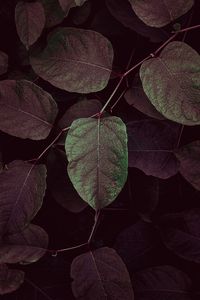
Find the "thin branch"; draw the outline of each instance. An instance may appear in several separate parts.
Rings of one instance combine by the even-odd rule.
[[[49,300],[53,300],[54,299],[47,295],[40,287],[39,287],[33,282],[26,277],[25,276],[25,281],[28,283],[35,289],[42,294],[45,298]]]
[[[88,240],[88,244],[90,244],[96,232],[99,221],[100,214],[101,210],[97,210],[95,213],[94,223],[89,237]]]

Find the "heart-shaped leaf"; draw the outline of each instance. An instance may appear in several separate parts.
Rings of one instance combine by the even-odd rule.
[[[45,18],[44,9],[41,3],[37,2],[32,2],[28,3],[21,1],[17,3],[15,11],[15,20],[17,31],[18,34],[20,39],[27,49],[33,44],[34,44],[41,34],[45,25]]]
[[[127,91],[124,96],[128,104],[132,106],[143,113],[150,117],[161,120],[165,119],[165,117],[158,112],[152,104],[146,95],[143,89],[141,81],[138,74],[135,76],[130,88]]]
[[[200,190],[200,142],[199,140],[191,143],[187,145],[185,145],[176,151],[175,152],[176,157],[177,157],[180,162],[180,164],[179,171],[184,178],[189,182],[190,182],[192,186],[198,190]]]
[[[106,299],[115,300],[121,299],[126,300],[133,300],[134,298],[133,292],[128,272],[122,260],[115,251],[116,250],[106,247],[95,250],[88,252],[77,257],[73,261],[71,267],[71,276],[74,280],[72,284],[72,288],[74,296],[78,299],[89,299],[102,300]],[[86,274],[87,280],[85,277]]]
[[[168,248],[172,251],[177,255],[189,261],[194,261],[192,262],[200,263],[200,209],[196,208],[191,210],[185,211],[179,213],[169,214],[162,216],[159,221],[158,226],[163,242],[166,246]]]
[[[200,124],[200,105],[199,101],[200,95],[200,56],[195,50],[185,43],[177,41],[170,43],[164,48],[159,57],[153,58],[148,60],[143,63],[140,69],[140,76],[142,81],[143,89],[153,105],[155,106],[157,110],[167,118],[173,121],[186,125],[196,125]]]
[[[143,120],[133,121],[127,123],[128,141],[129,167],[135,167],[143,171],[146,175],[150,175],[164,179],[168,178],[174,175],[178,172],[178,163],[176,158],[173,152],[176,146],[180,131],[181,126],[171,122],[167,121],[162,121],[150,119],[145,119]]]
[[[127,141],[126,126],[120,118],[116,117],[107,117],[103,118],[83,118],[73,121],[66,138],[65,147],[66,152],[69,163],[67,168],[70,179],[78,193],[90,206],[97,210],[106,206],[113,202],[122,189],[127,179],[128,167],[128,160]]]
[[[9,268],[5,265],[7,264],[0,264],[0,295],[4,295],[5,294],[14,292],[17,288],[18,289],[23,282],[24,280],[24,272],[19,270],[13,269],[7,269]]]
[[[46,92],[41,88],[33,83],[26,80],[5,80],[0,82],[0,103],[1,107],[0,114],[0,130],[12,135],[22,138],[29,138],[34,140],[38,140],[45,139],[49,134],[52,128],[55,119],[57,114],[57,107],[56,103],[53,99],[50,94]]]
[[[133,9],[139,18],[145,23],[150,26],[155,27],[162,27],[166,25],[175,20],[189,11],[194,4],[194,0],[179,0],[175,2],[172,0],[150,0],[152,1],[146,0],[129,0]]]
[[[0,263],[16,263],[20,262],[33,263],[39,259],[45,254],[48,243],[48,236],[46,232],[40,227],[31,223],[30,225],[20,232],[15,233],[7,236],[3,238],[0,244]]]
[[[8,55],[5,53],[1,51],[0,52],[0,75],[1,75],[7,72],[8,66]]]
[[[57,87],[70,92],[85,93],[95,92],[104,89],[108,82],[112,70],[113,52],[111,43],[103,36],[99,33],[94,31],[82,29],[72,28],[61,28],[57,29],[50,34],[47,46],[43,52],[36,56],[30,58],[31,64],[35,72],[42,78]]]
[[[161,265],[163,266],[158,266],[146,269],[135,273],[132,279],[134,290],[135,295],[137,300],[150,300],[159,299],[166,300],[170,299],[177,300],[191,300],[190,292],[191,290],[191,281],[189,277],[183,272],[172,266],[168,265]]]
[[[46,187],[46,169],[44,165],[34,165],[21,161],[14,161],[7,165],[4,171],[0,173],[0,237],[3,234],[8,234],[15,233],[20,231],[28,224],[38,211],[41,206]]]

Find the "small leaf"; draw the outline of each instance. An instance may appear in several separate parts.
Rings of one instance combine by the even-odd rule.
[[[144,91],[140,80],[139,75],[136,75],[130,87],[125,94],[124,97],[126,99],[127,103],[148,116],[156,119],[161,120],[165,119],[165,117],[159,113],[151,103]]]
[[[5,265],[7,264],[0,264],[0,295],[5,295],[3,294],[11,293],[18,289],[23,282],[24,280],[24,272],[19,270],[11,269],[7,269],[9,268]]]
[[[1,51],[0,52],[0,75],[1,75],[7,72],[8,66],[8,55],[5,53]]]
[[[59,3],[62,9],[65,13],[67,15],[70,9],[71,8],[76,6],[76,4],[74,0],[58,0]]]
[[[58,126],[62,129],[68,127],[72,124],[73,121],[79,118],[89,117],[97,113],[101,110],[102,106],[101,102],[99,100],[93,99],[89,99],[91,100],[84,99],[72,105],[64,114],[60,120],[59,119]]]
[[[112,69],[113,51],[111,43],[103,36],[99,33],[94,31],[82,29],[72,28],[61,28],[57,29],[50,34],[47,46],[44,51],[37,56],[30,58],[31,64],[34,70],[40,77],[49,82],[56,87],[70,92],[87,93],[95,92],[105,88],[109,80]]]
[[[200,190],[200,141],[195,141],[187,145],[185,145],[179,149],[174,152],[180,163],[179,171],[181,174],[195,189]]]
[[[190,210],[172,214],[168,214],[163,216],[159,219],[158,226],[163,242],[167,248],[173,252],[180,257],[193,262],[200,263],[200,208],[196,208]]]
[[[15,233],[22,230],[31,220],[37,213],[41,206],[46,187],[46,169],[44,165],[34,165],[21,161],[14,161],[7,165],[7,167],[4,171],[0,173],[0,236],[3,234],[8,234]]]
[[[182,42],[176,41],[170,43],[164,48],[159,57],[150,59],[143,63],[140,69],[140,75],[144,91],[157,110],[167,118],[173,121],[186,125],[196,125],[200,124],[200,106],[199,102],[200,94],[200,56],[192,47]]]
[[[45,139],[49,134],[52,128],[57,112],[57,107],[56,103],[53,99],[50,94],[46,92],[41,88],[33,83],[26,80],[5,80],[0,82],[0,103],[1,107],[0,114],[0,129],[5,132],[12,135],[22,138],[29,138],[34,140],[38,140]]]
[[[87,21],[88,18],[91,12],[92,8],[91,2],[87,1],[81,6],[76,8],[76,11],[75,9],[72,16],[72,20],[75,25],[80,25]]]
[[[43,7],[41,3],[37,2],[32,2],[28,3],[21,1],[17,3],[15,11],[15,20],[18,36],[19,34],[20,39],[27,49],[33,44],[34,44],[41,34],[45,25],[45,16]]]
[[[114,249],[106,247],[95,250],[88,252],[77,257],[73,261],[71,267],[71,276],[74,280],[72,284],[72,288],[74,296],[78,299],[89,299],[102,300],[106,299],[115,300],[133,300],[134,298],[132,287],[130,281],[129,275],[125,266],[122,260],[117,254]]]
[[[46,232],[40,227],[31,223],[29,226],[22,231],[4,237],[0,244],[0,263],[17,263],[22,262],[31,263],[35,262],[41,258],[45,254],[48,243],[48,236]]]
[[[175,20],[189,11],[194,4],[194,0],[180,0],[175,2],[171,0],[163,0],[159,1],[155,0],[148,1],[150,0],[129,0],[130,3],[133,9],[139,18],[146,24],[153,27],[162,27],[170,23]]]
[[[67,168],[70,179],[78,193],[90,206],[97,210],[106,206],[113,202],[122,189],[127,179],[128,167],[127,137],[125,125],[120,118],[116,117],[95,118],[83,118],[73,121],[66,138],[65,147],[66,152],[69,163]]]
[[[40,1],[42,4],[44,9],[45,15],[46,20],[45,27],[49,28],[54,26],[57,25],[63,21],[66,16],[66,15],[63,11],[58,1],[59,0],[40,0]]]
[[[145,119],[143,120],[133,121],[127,123],[128,141],[129,167],[135,167],[143,171],[146,175],[150,175],[164,179],[168,178],[174,175],[178,172],[178,163],[176,158],[173,152],[176,146],[180,131],[180,126],[174,123],[167,121],[156,120],[150,119]]]
[[[158,299],[167,300],[171,299],[176,300],[191,300],[190,292],[192,283],[189,277],[183,272],[172,266],[168,265],[161,265],[163,266],[158,266],[146,269],[138,272],[134,274],[132,281],[133,282],[134,292],[137,300],[151,300]]]

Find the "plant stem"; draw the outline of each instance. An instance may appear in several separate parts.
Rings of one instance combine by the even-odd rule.
[[[88,239],[88,244],[90,244],[93,238],[97,228],[99,220],[100,214],[101,211],[99,210],[98,209],[95,213],[94,224],[91,231],[90,235]]]

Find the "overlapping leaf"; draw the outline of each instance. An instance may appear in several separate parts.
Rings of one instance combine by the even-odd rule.
[[[7,72],[8,66],[8,55],[5,53],[1,51],[0,52],[0,75],[1,75]]]
[[[174,175],[178,172],[178,162],[173,152],[176,146],[180,132],[180,126],[174,123],[167,121],[156,120],[150,119],[145,119],[143,120],[133,121],[127,123],[128,141],[129,167],[134,167],[138,168],[144,172],[145,174],[150,175],[164,179],[168,178]]]
[[[1,107],[0,114],[0,130],[12,135],[22,138],[29,138],[34,140],[38,140],[45,139],[51,131],[55,118],[57,114],[57,106],[50,94],[46,92],[41,88],[33,83],[26,80],[5,80],[0,82],[0,103]]]
[[[45,27],[50,28],[48,27],[53,27],[53,26],[57,25],[63,21],[66,15],[62,9],[58,1],[59,0],[40,0],[40,1],[42,4],[44,9],[46,22],[45,25]]]
[[[0,237],[4,234],[10,234],[15,233],[20,231],[28,224],[38,211],[41,206],[46,187],[46,169],[44,165],[39,165],[35,166],[31,164],[21,161],[12,161],[7,167],[4,171],[0,173]]]
[[[172,0],[150,0],[152,1],[146,0],[129,0],[130,3],[133,9],[139,18],[145,23],[150,26],[155,27],[162,27],[166,25],[175,20],[189,11],[194,4],[194,0],[179,0],[175,2]]]
[[[199,140],[191,143],[182,147],[175,152],[176,157],[177,157],[180,162],[180,164],[179,171],[184,178],[191,183],[192,186],[198,190],[200,190],[200,142]]]
[[[113,57],[112,43],[99,33],[94,31],[74,28],[68,28],[59,28],[52,32],[49,37],[47,46],[43,52],[36,56],[30,58],[31,64],[34,70],[40,77],[49,82],[56,87],[63,89],[70,92],[86,93],[95,92],[103,89],[107,84],[111,73]]]
[[[66,152],[69,163],[67,168],[70,179],[81,198],[96,210],[104,207],[110,204],[118,195],[126,182],[128,170],[128,160],[127,141],[126,126],[119,117],[106,117],[104,118],[84,118],[78,119],[73,122],[66,138],[65,147]]]
[[[27,49],[39,38],[45,25],[45,16],[43,7],[41,3],[37,2],[32,2],[28,3],[21,1],[17,3],[15,11],[15,20],[18,36],[19,34],[20,39]]]
[[[7,264],[0,264],[0,295],[4,295],[5,294],[14,292],[17,288],[18,289],[23,282],[24,280],[24,272],[19,270],[13,269],[7,269],[9,268],[5,265]]]
[[[166,300],[170,299],[177,300],[190,300],[192,299],[190,295],[191,287],[192,283],[188,275],[174,267],[169,265],[161,265],[163,266],[158,266],[146,269],[135,273],[132,279],[134,290],[135,296],[136,294],[136,299],[141,300],[150,300],[159,299]]]
[[[73,261],[71,267],[71,276],[74,280],[72,284],[72,288],[74,296],[78,299],[86,299],[105,300],[103,299],[118,300],[122,299],[125,300],[133,300],[134,296],[128,273],[126,267],[121,259],[117,254],[114,249],[105,247],[96,250],[88,252],[77,257]]]
[[[157,110],[167,118],[173,121],[186,125],[196,125],[200,124],[200,56],[195,50],[185,43],[176,41],[170,43],[164,48],[159,57],[153,58],[148,60],[143,63],[140,69],[140,76],[142,81],[143,89],[153,105],[155,106]]]

